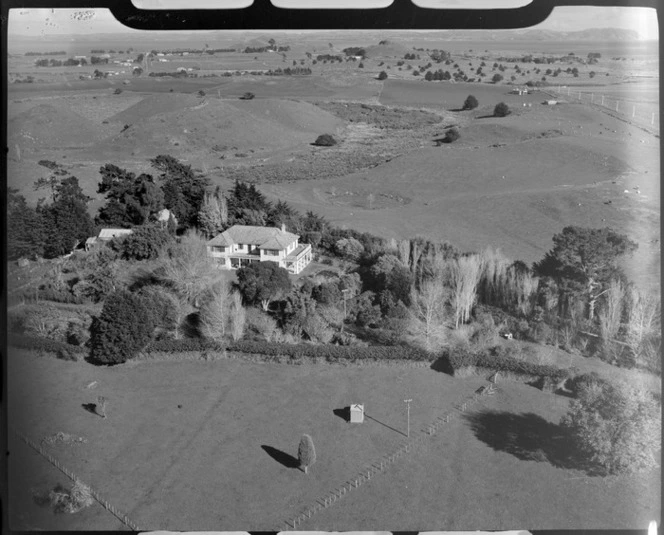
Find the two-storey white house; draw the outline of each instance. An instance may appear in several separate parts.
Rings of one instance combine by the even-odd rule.
[[[286,231],[283,224],[281,228],[235,225],[207,242],[207,251],[209,256],[217,260],[221,266],[227,269],[236,269],[247,265],[253,262],[272,261],[294,274],[300,273],[312,260],[312,250],[310,244],[299,244],[299,236]]]

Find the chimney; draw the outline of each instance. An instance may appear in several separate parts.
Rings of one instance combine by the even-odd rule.
[[[281,226],[281,230],[282,232],[286,232],[286,228],[284,223],[282,223]]]

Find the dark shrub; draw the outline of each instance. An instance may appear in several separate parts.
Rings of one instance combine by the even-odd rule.
[[[463,110],[471,110],[477,108],[479,103],[477,99],[473,95],[469,95],[466,99],[463,105]]]
[[[328,134],[323,134],[319,136],[318,136],[314,143],[314,145],[319,146],[333,146],[337,144],[337,142],[332,135]]]
[[[245,100],[250,100],[254,98],[255,98],[255,94],[251,92],[245,92],[240,98],[240,99]]]
[[[94,318],[91,328],[91,358],[98,363],[107,364],[118,364],[132,358],[146,346],[154,329],[152,315],[141,297],[125,291],[116,291],[108,296],[105,302],[100,317]]]
[[[591,372],[572,376],[567,382],[566,386],[572,393],[577,398],[582,388],[586,387],[592,384],[603,385],[608,383],[608,381],[604,379],[596,372]]]
[[[504,117],[511,113],[509,107],[504,102],[500,102],[502,103],[497,104],[494,109],[494,116],[497,117]]]
[[[382,81],[383,80],[387,79],[388,77],[387,73],[385,71],[381,71],[378,76],[377,78]]]
[[[132,234],[122,238],[116,246],[124,259],[135,260],[146,260],[156,258],[165,245],[171,242],[171,237],[167,230],[163,229],[157,225],[145,225],[134,228]]]
[[[460,135],[458,129],[453,127],[448,130],[447,131],[444,138],[444,142],[447,143],[451,143],[459,139]]]

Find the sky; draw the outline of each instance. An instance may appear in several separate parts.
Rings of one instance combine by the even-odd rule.
[[[128,30],[115,20],[107,9],[11,9],[8,28],[10,34],[33,35],[66,35],[121,32]],[[551,16],[535,28],[554,30],[576,31],[591,28],[623,28],[637,31],[642,39],[658,39],[658,28],[656,11],[651,8],[617,7],[564,6],[555,8]],[[319,7],[324,4],[347,7],[385,6],[386,0],[296,0],[272,0],[278,7],[295,7],[304,5],[308,7]],[[469,7],[469,3],[474,7],[496,7],[498,0],[413,0],[422,7]],[[188,8],[233,7],[244,7],[252,0],[187,0],[184,5]],[[168,8],[173,9],[184,4],[182,0],[132,0],[137,7],[151,9]],[[529,0],[500,0],[501,6],[508,7],[519,7]]]

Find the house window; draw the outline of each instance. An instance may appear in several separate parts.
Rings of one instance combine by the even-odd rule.
[[[225,247],[219,246],[212,246],[212,252],[217,253],[225,253]]]
[[[279,250],[274,250],[266,249],[265,251],[264,249],[264,254],[268,256],[279,256]]]

